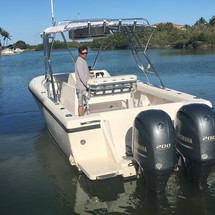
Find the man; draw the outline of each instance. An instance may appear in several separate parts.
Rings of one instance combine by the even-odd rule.
[[[79,116],[83,116],[84,114],[84,110],[83,105],[84,107],[83,101],[83,97],[85,97],[87,93],[87,80],[89,79],[90,75],[90,73],[86,59],[88,52],[88,48],[85,46],[81,46],[78,50],[79,55],[76,61],[75,66],[76,85],[76,92],[78,99],[78,114]]]

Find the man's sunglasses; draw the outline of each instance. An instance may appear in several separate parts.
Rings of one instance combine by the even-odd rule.
[[[89,53],[87,52],[81,52],[82,55],[87,55]]]

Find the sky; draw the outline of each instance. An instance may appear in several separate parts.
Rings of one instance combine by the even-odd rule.
[[[54,10],[54,18],[56,22],[63,20],[85,19],[100,18],[145,18],[152,24],[169,22],[177,24],[182,24],[193,25],[199,18],[203,17],[208,22],[215,14],[215,0],[146,0],[109,0],[105,1],[101,0],[53,0]],[[31,45],[42,44],[42,40],[40,34],[43,30],[51,25],[52,16],[51,5],[51,0],[8,0],[6,1],[1,1],[0,22],[0,27],[9,32],[12,37],[8,42],[9,45],[21,40]]]

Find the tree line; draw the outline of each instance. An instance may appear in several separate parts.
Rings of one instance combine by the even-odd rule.
[[[152,38],[149,45],[150,48],[215,48],[215,15],[208,22],[202,17],[195,22],[193,26],[185,25],[178,29],[173,23],[163,23],[157,24]],[[104,48],[109,49],[119,49],[128,48],[129,44],[127,38],[123,35],[117,34],[110,37],[105,41]],[[138,35],[140,39],[141,44],[146,44],[149,37],[148,33],[143,33],[139,32]],[[98,48],[101,42],[102,41],[96,40],[91,43],[91,48]]]
[[[182,29],[178,29],[174,27],[172,23],[160,24],[157,26],[157,30],[152,40],[151,44],[156,47],[157,46],[165,47],[178,48],[214,48],[215,44],[215,16],[213,16],[208,22],[202,17],[198,20],[196,22],[193,26],[185,25]]]
[[[214,48],[215,44],[215,16],[213,16],[208,22],[202,17],[195,22],[193,26],[185,25],[181,28],[177,28],[173,23],[161,23],[156,25],[156,29],[150,43],[150,48]],[[119,34],[114,34],[107,38],[104,42],[103,49],[126,49],[129,47],[129,43],[127,37],[123,35]],[[14,44],[17,48],[26,49],[43,50],[43,44],[40,44],[32,46],[27,44],[23,41],[18,41]],[[102,41],[98,39],[88,42],[82,42],[90,48],[95,49],[99,48]],[[0,29],[0,35],[3,39],[5,45],[7,41],[11,38],[10,34],[1,28]],[[66,48],[65,43],[60,41],[55,41],[53,49],[62,49]],[[139,32],[138,35],[142,44],[146,44],[148,36],[145,33]],[[77,48],[81,44],[74,41],[69,43],[69,48]]]

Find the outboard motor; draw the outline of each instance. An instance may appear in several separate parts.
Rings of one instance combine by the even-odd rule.
[[[192,181],[196,182],[200,185],[206,182],[213,165],[215,164],[215,115],[211,108],[204,104],[188,104],[190,105],[185,105],[180,108],[177,114],[176,125],[176,139],[177,141],[176,146],[179,152],[182,156],[182,159],[184,164],[185,170],[188,176]]]
[[[170,175],[175,167],[176,161],[175,137],[175,133],[173,124],[169,115],[165,112],[161,110],[148,110],[139,113],[136,117],[134,122],[133,131],[133,136],[132,145],[133,155],[136,161],[139,165],[143,171],[144,178],[149,189],[157,192],[161,192],[165,191],[165,188]]]

